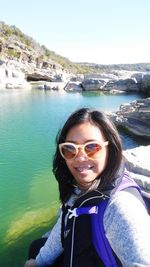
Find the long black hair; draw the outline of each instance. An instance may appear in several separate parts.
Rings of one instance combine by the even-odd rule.
[[[96,178],[101,180],[99,187],[100,190],[105,190],[107,185],[111,183],[115,178],[116,175],[119,170],[121,164],[122,158],[122,147],[120,138],[117,130],[115,126],[106,115],[102,112],[97,110],[93,110],[88,108],[81,108],[70,115],[70,116],[64,125],[62,129],[58,134],[56,138],[56,150],[53,161],[53,172],[59,185],[59,189],[60,197],[61,202],[65,202],[69,198],[72,193],[74,189],[74,178],[68,168],[64,159],[60,154],[58,145],[66,141],[66,137],[69,131],[75,126],[86,122],[90,122],[99,128],[103,134],[107,141],[109,141],[108,150],[108,157],[106,166],[103,172]]]

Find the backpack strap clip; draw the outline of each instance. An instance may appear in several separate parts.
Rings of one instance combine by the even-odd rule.
[[[72,209],[68,209],[68,210],[70,214],[68,218],[71,219],[73,217],[79,217],[77,216],[88,214],[88,215],[91,214],[97,214],[98,212],[98,206],[91,206],[89,207],[81,207]]]
[[[75,209],[70,210],[72,209],[68,209],[68,210],[70,214],[68,217],[70,219],[73,217],[77,217],[78,216],[76,212],[77,208],[73,208]]]

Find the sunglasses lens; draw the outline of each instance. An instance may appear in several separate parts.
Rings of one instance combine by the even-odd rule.
[[[74,146],[73,145],[65,144],[67,145],[63,145],[61,148],[61,151],[64,157],[64,158],[69,159],[75,158],[74,157],[76,154],[76,150]]]
[[[102,147],[101,148],[100,144],[94,143],[90,143],[85,146],[85,151],[87,155],[87,156],[92,157],[96,157],[96,154],[101,151]]]

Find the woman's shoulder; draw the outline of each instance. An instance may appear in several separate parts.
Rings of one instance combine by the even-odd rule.
[[[147,221],[148,220],[150,224],[150,218],[146,209],[145,204],[141,196],[141,195],[137,189],[130,187],[132,188],[127,188],[123,190],[113,193],[110,198],[107,207],[105,211],[104,218],[105,224],[109,224],[111,220],[115,221],[114,220],[122,222],[125,220],[126,221],[132,221],[133,224],[138,222],[138,220],[143,220]]]

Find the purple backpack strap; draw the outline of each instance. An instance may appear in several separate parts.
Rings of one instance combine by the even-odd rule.
[[[118,187],[117,186],[116,192],[123,190],[130,187],[134,187],[135,188],[141,193],[141,189],[138,185],[127,173],[128,172],[125,172],[122,180]]]
[[[149,215],[150,215],[150,194],[147,192],[141,189],[139,185],[128,175],[129,174],[125,172],[122,180],[121,184],[117,187],[116,192],[119,191],[123,190],[123,189],[131,187],[137,189],[139,192],[145,204],[145,206]]]
[[[104,227],[103,222],[103,217],[106,207],[108,203],[108,199],[106,199],[101,201],[98,207],[99,211],[98,215],[96,214],[91,214],[92,233],[92,239],[93,243],[98,255],[105,265],[105,267],[118,267],[118,265],[115,258],[112,250],[109,244],[108,240],[105,235]]]
[[[101,201],[98,206],[98,214],[91,214],[92,234],[92,238],[94,246],[99,256],[103,262],[105,266],[106,267],[118,267],[118,265],[115,257],[111,247],[105,233],[103,222],[104,213],[106,208],[108,204],[109,199],[104,199],[106,200],[101,200]],[[141,192],[140,188],[133,179],[129,177],[127,173],[125,173],[122,180],[120,184],[117,188],[115,193],[125,189],[125,188],[132,187],[136,188],[141,194]]]

